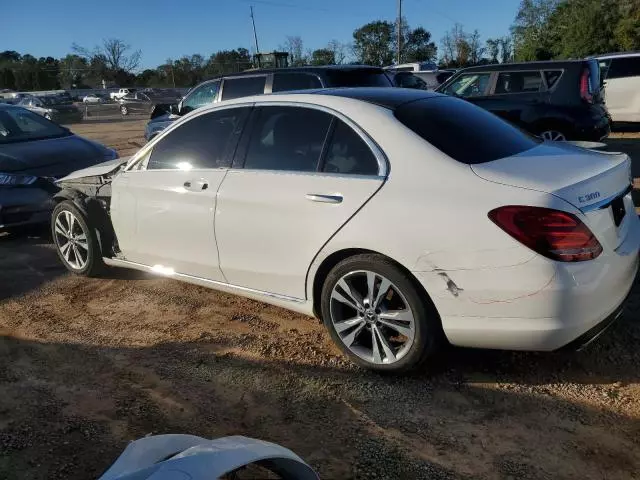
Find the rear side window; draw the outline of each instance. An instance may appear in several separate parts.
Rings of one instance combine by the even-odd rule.
[[[251,77],[228,79],[224,80],[222,95],[222,100],[226,100],[255,95],[264,93],[266,77],[262,76],[257,77]]]
[[[320,157],[332,118],[328,113],[313,109],[296,107],[274,107],[261,107],[253,127],[245,161],[244,168],[251,169],[279,170],[305,172],[317,171]]]
[[[613,58],[609,65],[607,76],[608,79],[623,78],[636,76],[640,76],[640,56],[636,57]]]
[[[332,173],[337,173],[359,175],[377,175],[379,171],[377,159],[365,141],[350,127],[341,120],[336,120],[336,126],[329,145],[322,171]]]
[[[395,116],[403,124],[439,150],[459,162],[467,164],[477,164],[515,155],[535,147],[539,141],[487,111],[468,102],[456,98],[436,97],[403,104],[395,110]]]
[[[545,77],[545,80],[549,89],[553,88],[562,75],[562,71],[560,70],[551,70],[547,71],[544,71],[543,73]]]
[[[542,90],[543,84],[540,71],[529,71],[525,72],[502,72],[498,74],[495,90],[495,94],[526,93],[538,92]]]
[[[389,87],[393,86],[386,74],[382,70],[374,69],[364,69],[329,69],[325,72],[328,82],[327,87]]]
[[[304,73],[275,73],[273,81],[272,92],[277,92],[309,89],[322,88],[322,85],[317,76]]]
[[[201,115],[183,124],[171,132],[154,146],[146,170],[163,169],[183,170],[217,168],[230,167],[231,149],[235,144],[251,108],[231,108]]]

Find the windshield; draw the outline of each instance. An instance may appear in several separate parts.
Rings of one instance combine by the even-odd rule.
[[[67,136],[72,133],[39,115],[22,108],[8,108],[6,109],[0,109],[0,144],[20,142]]]
[[[347,70],[327,70],[326,75],[329,80],[329,87],[389,87],[393,86],[386,74],[382,71],[375,69],[351,69]]]
[[[515,155],[535,147],[540,141],[485,110],[466,101],[450,97],[436,97],[412,102],[402,105],[396,109],[395,116],[403,124],[439,150],[457,161],[468,164],[477,164]]]

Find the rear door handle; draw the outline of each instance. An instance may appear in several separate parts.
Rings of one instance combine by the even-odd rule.
[[[306,194],[305,197],[308,200],[316,202],[325,203],[340,204],[343,200],[343,196],[339,194]]]
[[[193,181],[185,181],[183,185],[185,189],[192,191],[197,191],[195,192],[206,190],[208,187],[208,181],[204,179],[199,179],[201,180]]]

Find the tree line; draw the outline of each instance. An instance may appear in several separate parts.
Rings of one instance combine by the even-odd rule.
[[[610,52],[640,50],[640,0],[522,0],[511,30],[513,35],[516,61],[524,61],[575,58],[582,58],[592,55]]]
[[[437,62],[441,68],[458,68],[487,63],[585,57],[593,54],[640,49],[640,0],[522,0],[509,35],[482,40],[479,30],[468,32],[458,23],[444,34],[438,47],[427,30],[419,26],[413,29],[403,18],[400,34],[401,47],[400,63],[427,61]],[[15,90],[46,90],[64,88],[98,88],[104,85],[163,87],[187,87],[217,75],[239,72],[256,66],[248,49],[241,47],[231,50],[218,51],[207,57],[200,54],[186,55],[177,59],[170,59],[155,68],[139,70],[142,53],[119,39],[106,39],[99,45],[89,48],[74,44],[71,53],[62,58],[38,57],[13,51],[0,52],[0,87]],[[289,53],[289,64],[293,66],[352,63],[385,66],[396,62],[398,27],[395,22],[376,20],[354,30],[351,43],[343,43],[333,40],[323,47],[314,50],[306,49],[301,36],[287,36],[277,49]]]

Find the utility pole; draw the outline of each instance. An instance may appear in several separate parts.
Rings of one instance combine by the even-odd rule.
[[[398,6],[397,29],[397,53],[396,64],[400,64],[401,62],[402,35],[402,0],[398,0]]]
[[[250,6],[251,17],[252,21],[254,37],[256,50],[256,58],[258,63],[258,67],[260,67],[260,60],[258,42],[255,24],[255,22],[253,10],[253,6]]]

